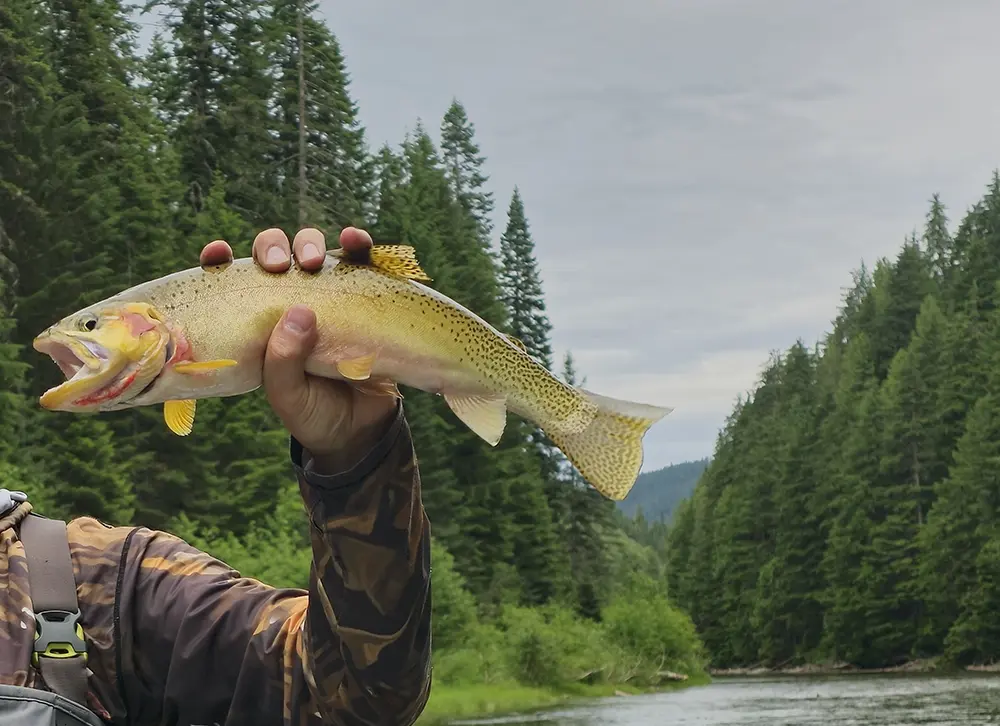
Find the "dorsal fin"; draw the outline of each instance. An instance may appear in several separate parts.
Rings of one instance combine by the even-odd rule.
[[[422,269],[416,256],[415,250],[412,246],[404,245],[384,244],[386,245],[374,245],[367,254],[348,253],[342,248],[335,249],[328,252],[330,256],[339,258],[350,264],[372,267],[383,273],[407,279],[423,281],[431,281],[431,277]]]

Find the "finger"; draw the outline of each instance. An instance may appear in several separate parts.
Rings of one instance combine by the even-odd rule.
[[[291,260],[290,247],[288,239],[284,232],[277,228],[271,228],[261,232],[256,236],[252,248],[252,256],[264,269],[270,272],[283,272],[289,268]]]
[[[293,254],[300,267],[307,270],[316,270],[322,267],[325,259],[326,248],[325,237],[321,231],[315,228],[304,228],[296,234],[293,244]]]
[[[205,246],[200,253],[200,266],[207,267],[224,264],[233,260],[233,252],[229,244],[224,240],[214,240]]]
[[[308,387],[304,364],[317,339],[316,321],[315,314],[307,307],[298,304],[288,310],[271,334],[265,356],[263,374],[267,395],[273,408],[281,417],[301,411],[308,398]]]
[[[341,231],[339,242],[342,248],[349,252],[360,252],[369,249],[374,245],[371,237],[368,232],[354,227],[347,227]]]

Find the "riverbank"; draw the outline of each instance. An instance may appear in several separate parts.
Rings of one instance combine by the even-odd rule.
[[[618,696],[625,697],[649,693],[669,692],[710,683],[712,679],[706,675],[695,675],[684,681],[669,681],[657,687],[643,688],[620,684],[607,684],[591,685],[577,684],[560,688],[540,688],[511,684],[483,684],[463,686],[434,684],[428,704],[415,726],[443,726],[453,720],[515,714],[540,710],[594,699]]]
[[[863,668],[846,663],[807,664],[784,667],[769,667],[757,666],[722,669],[716,668],[707,669],[711,677],[775,675],[793,675],[816,676],[846,674],[859,674],[912,673],[916,674],[929,673],[982,672],[1000,672],[1000,664],[969,665],[962,667],[953,666],[936,659],[921,659],[907,662],[896,666],[876,668]]]

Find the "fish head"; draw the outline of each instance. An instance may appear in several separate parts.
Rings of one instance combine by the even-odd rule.
[[[85,412],[118,410],[129,407],[129,402],[154,382],[168,361],[173,347],[171,330],[164,317],[153,306],[143,302],[106,302],[91,306],[66,317],[48,328],[34,339],[33,346],[36,351],[48,355],[61,370],[67,380],[45,392],[40,399],[41,406],[52,411]]]

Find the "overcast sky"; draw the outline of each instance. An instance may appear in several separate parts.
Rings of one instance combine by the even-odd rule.
[[[500,230],[513,186],[520,186],[535,241],[559,355],[571,348],[591,390],[676,408],[647,435],[645,470],[711,454],[716,435],[737,395],[751,388],[771,349],[789,347],[799,337],[812,343],[828,328],[858,262],[896,253],[905,236],[922,225],[931,193],[941,192],[954,222],[980,196],[1000,158],[1000,47],[996,42],[1000,3],[993,1],[870,0],[810,2],[803,0],[507,0],[492,2],[460,0],[319,0],[322,12],[342,44],[371,144],[398,143],[419,117],[435,132],[453,96],[465,104],[488,162]]]

